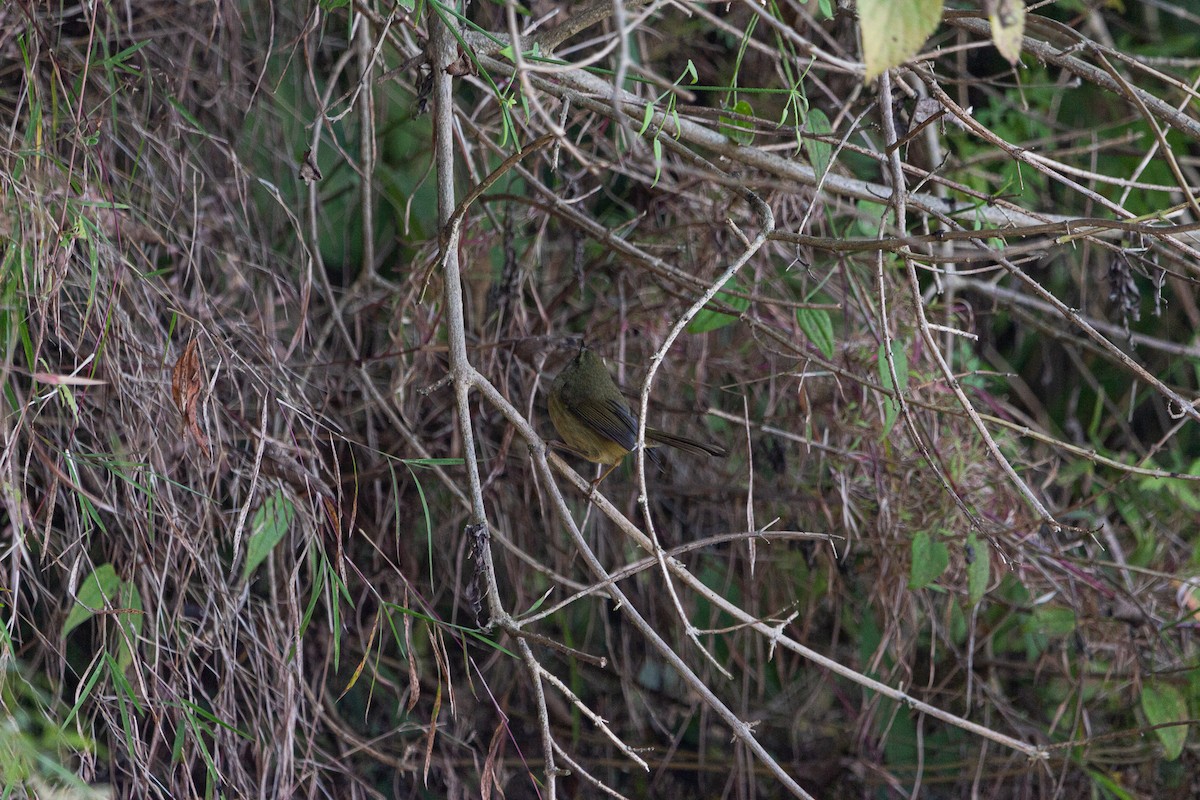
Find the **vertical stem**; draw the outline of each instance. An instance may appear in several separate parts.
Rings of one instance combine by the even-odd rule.
[[[448,340],[450,371],[456,398],[456,409],[459,419],[472,506],[471,524],[486,524],[469,405],[469,391],[473,384],[474,370],[468,360],[465,338],[465,321],[458,248],[451,242],[442,255],[445,313],[448,326]],[[452,78],[445,70],[456,58],[456,42],[444,18],[440,17],[435,6],[431,6],[431,64],[433,80],[435,151],[439,224],[444,228],[449,224],[455,211],[454,170],[454,130],[452,96]]]

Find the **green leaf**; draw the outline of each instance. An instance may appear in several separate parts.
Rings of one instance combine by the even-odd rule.
[[[881,343],[878,353],[878,369],[883,388],[890,393],[885,399],[885,405],[886,415],[883,434],[885,438],[890,432],[896,420],[900,409],[900,405],[894,394],[903,394],[907,392],[909,375],[906,354],[903,344],[897,340],[892,340],[892,357],[895,367],[896,376],[899,382],[899,387],[894,385],[884,345]]]
[[[942,575],[949,563],[949,551],[944,543],[931,537],[929,533],[922,531],[914,536],[911,548],[911,567],[909,585],[910,589],[917,590],[925,588]]]
[[[941,17],[943,4],[942,0],[859,0],[858,8],[866,73],[863,79],[868,82],[887,70],[903,63],[916,54],[936,28]]]
[[[515,62],[515,50],[511,44],[498,51],[500,56],[511,62]],[[536,43],[531,49],[522,51],[522,55],[527,58],[541,58],[541,52],[540,47]]]
[[[252,531],[248,542],[246,562],[243,577],[248,578],[287,533],[295,517],[295,506],[283,495],[282,491],[277,491],[266,498],[255,514],[252,523]]]
[[[796,313],[797,321],[801,329],[812,344],[817,347],[824,357],[829,360],[833,359],[835,354],[834,350],[835,342],[832,319],[829,313],[824,309],[799,308]]]
[[[118,577],[112,564],[107,563],[99,566],[82,581],[76,596],[76,602],[63,625],[62,634],[64,638],[72,631],[92,617],[101,614],[109,615],[123,633],[117,635],[116,643],[117,649],[116,660],[122,669],[132,664],[136,643],[142,627],[143,608],[139,592],[134,584],[122,580]]]
[[[1190,718],[1186,701],[1182,692],[1174,685],[1163,683],[1145,685],[1142,690],[1141,705],[1148,722],[1152,725],[1161,725],[1171,723],[1182,723],[1154,729],[1154,732],[1162,743],[1167,760],[1173,761],[1181,755],[1187,736],[1188,727],[1185,723]]]
[[[651,186],[656,186],[661,176],[662,166],[662,145],[660,139],[656,136],[652,142],[652,149],[655,166],[655,176]]]
[[[76,603],[70,612],[62,627],[62,636],[65,637],[73,630],[98,612],[106,611],[118,605],[116,601],[120,595],[121,581],[118,577],[112,564],[108,563],[99,566],[82,581],[76,595]]]
[[[707,333],[724,327],[736,321],[738,317],[705,307],[693,319],[688,325],[686,329],[688,333],[693,334]],[[730,278],[724,285],[721,291],[717,292],[712,300],[719,301],[740,311],[747,309],[749,305],[748,299],[730,294],[725,290],[742,291],[734,278]]]
[[[133,663],[137,644],[142,628],[144,616],[140,593],[132,582],[122,582],[119,588],[118,623],[125,631],[127,635],[120,636],[118,643],[117,661],[123,670]]]
[[[133,55],[150,43],[150,40],[146,39],[127,48],[96,63],[106,68],[120,68],[135,75],[138,71],[137,68],[129,66],[128,62]]]
[[[975,534],[969,534],[966,545],[966,553],[969,603],[973,606],[980,602],[987,588],[990,578],[990,561],[987,543],[979,540]]]
[[[1101,770],[1091,769],[1085,769],[1086,774],[1090,780],[1106,791],[1108,795],[1100,794],[1099,797],[1105,797],[1110,796],[1116,800],[1137,800],[1138,796],[1133,794],[1110,775]]]
[[[827,142],[810,139],[805,139],[805,148],[818,180],[822,178],[830,165],[833,150],[832,145]],[[827,116],[820,109],[811,109],[807,116],[807,126],[810,134],[826,136],[834,133],[831,124]]]
[[[754,141],[753,123],[748,120],[722,115],[719,118],[720,133],[738,145],[749,145]],[[754,116],[753,107],[747,101],[741,100],[736,102],[730,111],[736,114],[746,116]]]
[[[441,466],[461,466],[465,463],[465,459],[458,457],[444,457],[440,458],[432,457],[429,458],[397,459],[402,463],[410,467],[427,468],[431,468]]]
[[[1046,637],[1062,637],[1070,635],[1076,630],[1077,622],[1075,612],[1070,608],[1045,605],[1039,605],[1034,610],[1032,615],[1027,624],[1028,629]]]
[[[858,235],[874,237],[879,235],[881,227],[878,221],[882,220],[886,224],[891,224],[893,215],[886,205],[865,200],[860,200],[855,203],[857,214],[853,216],[853,220],[848,228],[847,235]]]

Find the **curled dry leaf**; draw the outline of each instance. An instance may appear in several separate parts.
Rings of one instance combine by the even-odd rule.
[[[460,47],[458,51],[458,58],[446,67],[446,73],[452,76],[457,77],[465,75],[478,76],[478,68],[477,63],[473,60],[469,54]]]
[[[406,706],[406,712],[411,713],[419,700],[421,691],[419,668],[415,656],[412,634],[412,615],[405,614],[403,628],[409,680],[409,697]],[[405,593],[407,602],[407,588]]]
[[[200,394],[203,384],[195,339],[191,340],[185,348],[184,352],[175,364],[172,373],[172,397],[191,434],[199,446],[205,450],[208,446],[207,441],[197,424],[196,411]]]

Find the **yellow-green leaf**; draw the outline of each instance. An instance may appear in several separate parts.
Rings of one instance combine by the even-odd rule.
[[[942,0],[859,0],[858,6],[864,58],[866,69],[865,80],[870,81],[888,69],[900,65],[918,53],[921,47],[936,28],[941,18],[943,4]]]
[[[1026,9],[1023,0],[989,0],[988,7],[993,43],[1002,56],[1014,65],[1019,59],[1022,45],[1026,14]]]

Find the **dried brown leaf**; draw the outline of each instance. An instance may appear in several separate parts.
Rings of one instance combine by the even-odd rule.
[[[500,755],[505,738],[506,725],[504,721],[500,721],[493,732],[488,751],[483,767],[481,777],[481,800],[490,800],[492,795],[493,787],[502,791],[498,773],[498,766],[500,762]]]
[[[412,615],[404,614],[404,631],[405,647],[408,664],[410,694],[406,711],[411,712],[420,698],[420,686],[419,671],[415,656],[412,638]],[[407,602],[407,588],[406,590],[406,604]]]
[[[428,777],[432,756],[432,752],[437,730],[437,720],[440,710],[442,699],[442,690],[440,682],[435,695],[428,731],[426,738],[425,759],[423,771],[423,781],[428,788]]]
[[[197,406],[204,383],[202,377],[196,340],[192,339],[186,346],[184,352],[175,364],[172,373],[172,397],[190,432],[198,445],[203,449],[207,449],[208,443],[197,422]]]

